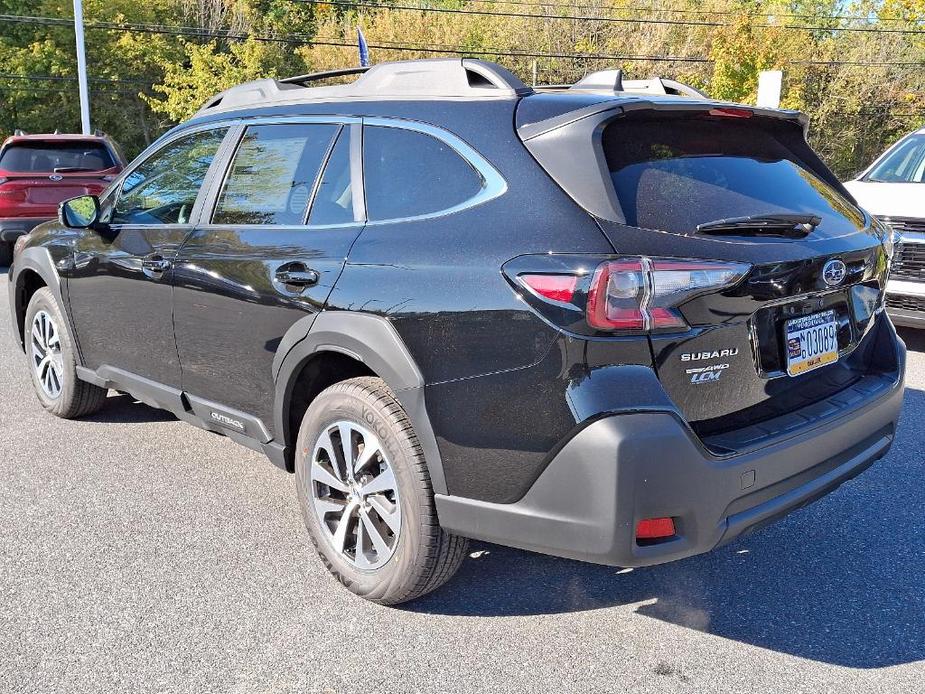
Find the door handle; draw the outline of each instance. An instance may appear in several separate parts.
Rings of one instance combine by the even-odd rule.
[[[276,271],[275,276],[276,280],[281,284],[305,287],[315,285],[320,279],[320,274],[315,270],[306,267],[300,263],[293,263],[281,267]]]
[[[155,273],[163,273],[171,267],[171,262],[160,255],[155,254],[150,256],[145,257],[142,261],[142,268],[147,271]]]

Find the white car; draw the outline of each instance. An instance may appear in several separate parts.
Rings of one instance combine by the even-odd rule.
[[[892,227],[896,234],[895,251],[891,275],[887,287],[887,309],[896,325],[925,328],[925,127],[904,137],[887,150],[866,170],[855,179],[844,184],[861,206]]]

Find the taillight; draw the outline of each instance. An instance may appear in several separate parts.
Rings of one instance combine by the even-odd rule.
[[[592,335],[603,332],[612,333],[646,334],[651,331],[688,331],[690,327],[681,312],[683,304],[699,295],[722,291],[731,287],[744,278],[752,266],[745,263],[638,256],[617,258],[576,254],[541,254],[519,256],[503,265],[503,273],[519,292],[519,296],[551,323],[573,333]]]
[[[688,325],[677,308],[680,304],[698,294],[719,290],[734,285],[745,275],[749,268],[748,264],[707,261],[678,260],[640,257],[605,262],[598,267],[594,274],[588,296],[586,316],[589,326],[599,330],[645,332],[652,330],[686,329]]]
[[[650,284],[647,280],[647,261],[643,259],[607,262],[599,266],[593,277],[587,303],[587,321],[592,327],[602,330],[616,330],[643,331],[648,327],[645,309],[650,293]]]
[[[521,281],[533,292],[543,298],[553,301],[568,303],[573,300],[578,280],[577,275],[525,274],[520,276]]]
[[[0,198],[5,202],[26,202],[26,190],[23,188],[16,188],[6,189],[0,188]]]

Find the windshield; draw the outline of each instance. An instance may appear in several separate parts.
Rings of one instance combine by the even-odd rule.
[[[98,171],[110,168],[115,165],[111,155],[105,146],[96,142],[21,142],[9,145],[0,155],[0,169],[13,173],[52,172],[60,169],[79,171]]]
[[[871,170],[864,180],[875,182],[889,182],[920,183],[925,182],[925,134],[916,134],[905,139],[891,152]]]
[[[753,120],[671,114],[650,115],[639,117],[624,117],[609,125],[603,134],[603,145],[615,190],[628,225],[679,233],[692,233],[698,225],[726,218],[781,214],[807,214],[821,217],[821,224],[853,228],[863,225],[863,215],[836,191],[809,170],[787,139],[794,139],[779,126]]]

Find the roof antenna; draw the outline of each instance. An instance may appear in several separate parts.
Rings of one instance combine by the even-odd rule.
[[[617,92],[623,91],[623,74],[622,69],[615,69],[614,85],[613,90]]]

